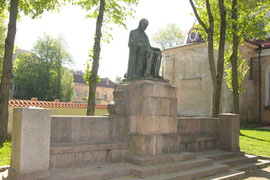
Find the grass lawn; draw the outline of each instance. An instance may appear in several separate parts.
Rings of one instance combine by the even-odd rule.
[[[11,141],[9,140],[2,144],[0,144],[0,166],[2,166],[9,165],[10,163],[11,147]]]
[[[240,133],[241,131],[240,140],[240,147],[241,151],[243,151],[248,154],[260,155],[265,156],[270,156],[270,129],[264,129],[246,128],[241,128]]]

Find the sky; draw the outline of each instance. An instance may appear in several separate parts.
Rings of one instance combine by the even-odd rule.
[[[129,32],[138,27],[139,22],[142,18],[146,18],[149,22],[148,28],[145,31],[149,38],[151,44],[151,38],[158,30],[163,28],[170,23],[174,23],[182,30],[184,34],[190,29],[196,19],[191,15],[192,11],[188,0],[140,0],[139,5],[135,7],[136,13],[134,14],[134,18],[128,17],[126,23],[128,30],[115,25],[110,26],[114,29],[110,32],[114,38],[108,44],[102,43],[101,50],[101,56],[98,75],[102,78],[109,77],[113,82],[117,76],[124,78],[123,77],[127,70],[129,52],[128,45]],[[35,19],[22,15],[22,17],[17,25],[17,31],[15,43],[18,49],[31,50],[36,41],[45,34],[47,34],[54,38],[60,37],[64,39],[67,46],[67,50],[72,56],[74,64],[70,67],[74,70],[80,70],[85,71],[86,67],[86,63],[89,58],[88,55],[89,50],[92,49],[94,43],[95,25],[95,19],[85,18],[86,12],[78,6],[66,5],[68,6],[61,7],[60,12],[47,12],[43,14],[41,18]]]

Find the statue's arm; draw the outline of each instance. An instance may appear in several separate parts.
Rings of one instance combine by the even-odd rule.
[[[159,48],[151,47],[152,50],[157,52],[161,52],[161,50]]]
[[[136,32],[132,31],[130,33],[128,46],[131,48],[134,47],[138,46],[138,43],[136,39],[137,39],[136,36]]]

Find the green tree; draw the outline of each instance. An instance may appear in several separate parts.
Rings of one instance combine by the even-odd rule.
[[[61,81],[63,74],[62,70],[62,66],[67,64],[72,63],[71,56],[65,49],[64,39],[55,39],[47,35],[45,35],[37,41],[33,48],[33,52],[40,58],[43,65],[46,70],[46,76],[44,80],[44,83],[47,88],[47,92],[51,92],[48,95],[48,99],[52,100],[52,98],[61,99],[62,101],[61,85]],[[56,86],[53,91],[48,89],[52,86],[52,85],[52,84]],[[52,75],[56,76],[58,78],[53,80]]]
[[[219,1],[211,0],[193,0],[189,0],[194,13],[199,23],[199,30],[200,28],[204,38],[207,39],[208,47],[208,56],[213,87],[212,100],[211,111],[212,109],[212,117],[217,117],[219,113],[220,100],[222,83],[223,79],[224,65],[225,46],[226,30],[227,26],[226,15],[224,0],[217,0]],[[214,42],[218,42],[218,49],[217,70],[215,66],[214,56]],[[213,38],[217,37],[214,35],[218,35],[218,40]],[[219,14],[219,16],[213,16],[213,14]],[[215,18],[219,20],[215,22]],[[216,6],[218,8],[212,8]]]
[[[228,15],[223,21],[226,21],[227,26],[226,31],[225,42],[230,44],[230,49],[225,51],[224,54],[225,66],[224,66],[226,74],[225,78],[227,82],[228,87],[233,91],[233,102],[234,106],[232,111],[237,114],[239,113],[239,93],[243,92],[241,88],[242,81],[243,81],[245,76],[248,71],[248,66],[245,59],[242,58],[241,52],[239,49],[239,45],[242,45],[246,39],[256,37],[260,38],[265,37],[269,28],[269,16],[266,15],[269,11],[269,2],[260,0],[259,1],[247,0],[243,1],[237,0],[225,0],[224,3],[226,8],[225,10]],[[201,20],[206,22],[209,15],[208,10],[210,8],[213,14],[218,14],[219,10],[219,4],[215,1],[210,1],[208,8],[205,8],[206,4],[204,0],[194,0],[197,4],[197,8],[200,15]],[[220,33],[220,29],[222,22],[222,18],[219,16],[212,16],[213,25],[212,23],[213,31],[213,43],[215,43],[215,48],[217,48],[221,36]],[[206,40],[209,33],[205,29],[200,23],[199,32]]]
[[[84,9],[90,13],[86,17],[96,18],[96,30],[94,40],[94,45],[92,49],[89,54],[90,59],[87,66],[86,73],[84,77],[89,86],[88,104],[87,111],[87,115],[94,115],[95,111],[95,100],[96,88],[98,81],[98,73],[99,63],[101,48],[101,41],[103,38],[107,43],[112,36],[105,31],[101,28],[108,24],[113,23],[122,26],[126,29],[125,21],[127,16],[132,16],[133,11],[132,6],[138,4],[138,0],[112,0],[108,1],[102,0],[78,0],[77,3],[79,5]],[[102,32],[103,32],[107,36],[102,36]]]
[[[39,58],[39,57],[32,53],[22,53],[18,54],[14,64],[14,75],[15,75],[14,79],[19,89],[18,93],[17,98],[22,99],[31,99],[32,97],[36,97],[41,100],[55,100],[58,96],[57,90],[58,88],[58,74],[57,69],[53,68],[49,68],[49,75],[46,68],[44,68],[44,63],[45,65],[44,59]],[[74,90],[73,81],[73,76],[68,69],[61,66],[61,97],[60,101],[70,101],[73,97],[73,88]],[[48,78],[49,76],[49,86],[44,83]]]
[[[2,70],[4,55],[5,40],[6,36],[6,27],[4,23],[4,19],[6,18],[0,17],[0,79],[2,75]]]
[[[116,84],[120,84],[122,82],[122,78],[120,76],[116,76],[115,81]]]
[[[162,29],[158,29],[158,30],[154,35],[152,38],[153,42],[159,47],[163,50],[168,48],[175,47],[175,46],[183,44],[184,40],[183,33],[181,29],[176,26],[178,25],[171,23],[166,26],[166,27]],[[161,75],[164,76],[164,59],[162,59],[161,66]]]
[[[239,93],[243,92],[241,85],[244,78],[249,69],[245,59],[242,58],[241,52],[239,49],[239,45],[242,45],[246,39],[255,37],[258,38],[265,38],[269,30],[268,26],[270,18],[267,14],[269,11],[269,2],[263,1],[259,1],[247,0],[243,1],[237,0],[227,0],[227,10],[232,16],[227,18],[228,23],[228,27],[226,41],[231,44],[230,49],[226,52],[225,61],[225,67],[227,84],[229,88],[233,91],[233,112],[239,115]]]
[[[183,38],[183,33],[181,29],[176,26],[178,25],[171,23],[166,26],[166,27],[162,29],[158,29],[158,30],[154,35],[152,38],[153,42],[163,50],[167,48],[170,48],[179,45],[183,44],[184,39]]]
[[[8,110],[9,93],[9,89],[11,81],[12,75],[12,58],[13,54],[16,31],[17,17],[19,16],[18,12],[24,12],[24,14],[29,15],[33,18],[37,17],[42,14],[45,10],[49,11],[59,7],[60,3],[56,0],[45,0],[47,1],[41,0],[30,1],[8,0],[2,0],[0,4],[0,14],[2,18],[5,13],[5,11],[9,10],[9,20],[6,39],[5,44],[5,50],[4,55],[3,68],[1,80],[0,93],[0,141],[4,141],[7,137]]]

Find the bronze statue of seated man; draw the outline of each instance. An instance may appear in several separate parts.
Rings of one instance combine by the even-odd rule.
[[[151,47],[149,40],[145,32],[146,29],[148,25],[148,20],[144,19],[142,19],[139,24],[138,28],[130,32],[129,41],[129,57],[128,70],[126,76],[125,74],[125,78],[129,79],[138,78],[148,78],[146,77],[155,78],[160,78],[159,73],[159,71],[161,63],[162,56],[161,51],[159,48],[155,48]]]

